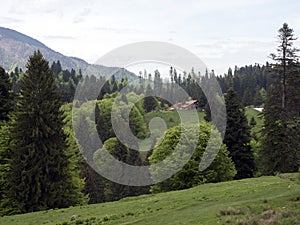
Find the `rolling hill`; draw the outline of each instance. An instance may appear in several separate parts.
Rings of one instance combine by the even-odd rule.
[[[51,49],[39,41],[33,38],[21,33],[11,29],[7,28],[0,27],[0,66],[4,68],[5,70],[10,71],[17,67],[21,68],[25,71],[25,66],[29,56],[32,55],[35,50],[40,50],[44,57],[49,61],[50,65],[54,61],[59,60],[61,64],[63,69],[74,69],[78,72],[81,68],[83,75],[107,76],[109,75],[118,68],[114,67],[107,67],[102,65],[98,65],[90,64],[81,59],[74,57],[69,57],[62,54]],[[118,80],[122,75],[127,76],[129,80],[136,79],[136,75],[126,70],[119,70],[115,75]]]
[[[0,217],[0,224],[4,225],[33,224],[45,224],[68,225],[83,224],[87,225],[98,224],[136,224],[147,225],[199,224],[203,225],[228,224],[249,225],[260,224],[277,224],[292,225],[299,224],[300,218],[300,178],[299,174],[282,174],[278,176],[263,177],[211,184],[205,184],[190,189],[157,194],[125,198],[119,201],[83,206],[72,207],[65,209],[50,210],[19,215]]]

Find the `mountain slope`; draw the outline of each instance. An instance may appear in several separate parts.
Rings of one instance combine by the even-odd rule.
[[[93,205],[73,207],[66,209],[51,210],[20,215],[4,217],[0,218],[0,224],[6,225],[13,224],[62,224],[66,225],[81,224],[142,224],[152,225],[194,224],[208,225],[223,224],[299,224],[300,218],[299,203],[300,191],[300,184],[296,181],[299,174],[283,174],[278,177],[264,177],[240,180],[228,182],[201,185],[187,190],[168,192],[164,193],[125,198],[119,201]]]
[[[25,70],[25,66],[29,56],[32,55],[35,50],[40,50],[44,56],[49,62],[51,66],[53,61],[59,60],[61,64],[63,69],[74,69],[78,72],[81,68],[83,75],[94,75],[98,76],[102,75],[109,75],[118,69],[114,67],[106,67],[101,65],[97,65],[89,64],[83,60],[75,57],[67,57],[62,54],[51,49],[39,41],[21,33],[11,29],[0,27],[0,64],[4,69],[8,71],[12,70],[16,67],[23,68],[21,69]],[[120,78],[122,75],[127,76],[130,80],[136,78],[136,75],[126,70],[120,70],[115,74],[116,78]]]

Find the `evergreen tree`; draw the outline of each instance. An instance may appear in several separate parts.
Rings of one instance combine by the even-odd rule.
[[[81,193],[74,187],[69,157],[67,150],[68,148],[67,137],[63,130],[64,122],[64,118],[63,113],[60,109],[61,106],[60,97],[57,93],[54,83],[54,74],[50,69],[48,63],[43,57],[41,53],[37,50],[29,59],[26,72],[20,86],[20,96],[13,116],[14,120],[11,131],[13,143],[11,146],[11,152],[10,175],[8,180],[9,188],[8,195],[22,213],[48,209],[66,207],[80,203]]]
[[[259,107],[263,104],[265,100],[264,97],[266,96],[262,96],[262,93],[266,91],[263,89],[263,88],[259,90],[259,88],[256,88],[255,95],[253,100],[254,106]]]
[[[157,95],[160,95],[162,91],[162,80],[160,74],[158,70],[155,70],[154,75],[154,90]]]
[[[150,96],[153,95],[153,91],[149,83],[146,88],[146,95],[148,95],[148,96],[144,98],[144,108],[146,112],[150,112],[154,110],[156,108],[157,104],[156,98],[154,96]]]
[[[300,140],[299,133],[299,123],[298,119],[294,119],[286,121],[282,119],[282,102],[277,100],[281,98],[281,91],[279,87],[272,86],[268,89],[266,102],[263,114],[264,114],[264,125],[262,131],[262,145],[260,153],[260,160],[261,164],[259,166],[263,174],[273,175],[279,172],[294,172],[298,171],[299,165],[299,148],[300,150],[299,141]]]
[[[89,197],[89,204],[93,204],[98,203],[105,202],[104,187],[103,182],[104,184],[104,178],[99,175],[85,160],[82,165],[81,172],[81,177],[85,179],[84,193],[88,195]]]
[[[244,110],[239,103],[237,96],[233,89],[234,88],[230,88],[225,96],[226,107],[227,117],[227,123],[224,141],[230,153],[229,155],[232,159],[235,165],[237,172],[235,178],[238,179],[253,177],[254,167],[254,156],[250,144],[250,129],[245,115]]]
[[[109,93],[113,93],[117,91],[118,91],[118,83],[115,77],[115,75],[112,75],[111,79],[110,80],[110,89]]]
[[[84,193],[89,196],[89,204],[93,204],[103,202],[105,201],[104,190],[104,178],[101,176],[92,168],[93,164],[93,155],[97,148],[97,144],[95,144],[97,136],[91,135],[92,132],[88,132],[90,129],[87,119],[81,115],[80,120],[80,125],[77,127],[86,132],[81,132],[77,131],[76,134],[81,136],[78,139],[79,144],[81,147],[81,153],[84,157],[84,161],[81,165],[81,177],[85,179]],[[96,104],[95,113],[97,115],[101,114],[97,105]],[[99,118],[96,116],[96,120]]]
[[[293,47],[293,41],[297,39],[294,38],[293,29],[289,28],[285,22],[282,28],[279,29],[279,34],[278,36],[280,44],[277,49],[277,54],[270,54],[275,63],[271,65],[271,73],[275,75],[274,84],[268,90],[266,103],[264,111],[264,128],[262,132],[263,136],[262,143],[262,148],[260,152],[260,157],[262,164],[262,172],[265,174],[274,174],[278,172],[293,172],[298,171],[300,163],[300,144],[299,140],[300,128],[299,115],[300,107],[300,94],[299,87],[300,81],[298,57],[295,53],[299,50]]]
[[[249,88],[247,88],[243,95],[242,101],[242,105],[246,107],[247,106],[248,106],[252,105],[253,101],[253,99],[252,94]]]
[[[62,70],[62,68],[59,60],[58,59],[57,63],[54,61],[51,66],[51,69],[54,73],[55,77],[59,76],[58,75]]]
[[[260,164],[259,166],[263,174],[267,174],[269,175],[274,174],[278,172],[283,172],[284,170],[280,165],[282,161],[286,155],[282,153],[286,147],[285,139],[287,138],[284,131],[283,126],[282,120],[278,119],[281,117],[281,101],[277,101],[280,99],[280,88],[272,86],[268,90],[266,102],[263,114],[264,114],[264,126],[262,130],[263,139],[262,140],[262,147],[260,153],[260,161],[259,159]]]
[[[103,99],[105,94],[107,94],[111,93],[110,89],[110,85],[109,80],[103,80],[103,84],[104,83],[100,91],[99,95],[97,99],[99,100]]]
[[[259,90],[266,90],[268,85],[269,87],[273,82],[269,73],[267,73],[269,66],[268,62],[265,66],[261,66],[257,64],[243,67],[239,68],[236,67],[234,71],[234,76],[231,69],[228,70],[228,73],[223,76],[218,76],[217,79],[223,92],[226,93],[229,88],[232,86],[237,94],[239,100],[242,104],[246,106],[254,104],[256,106],[261,106],[264,102],[264,97],[259,95],[261,91]]]
[[[0,121],[4,121],[3,120],[7,121],[9,112],[12,110],[13,106],[13,100],[12,85],[10,81],[9,76],[1,66],[0,69]]]
[[[289,28],[288,24],[284,22],[283,27],[279,29],[279,33],[278,37],[280,44],[277,49],[277,54],[270,54],[271,58],[277,63],[272,64],[272,72],[278,77],[281,84],[281,103],[282,113],[284,117],[286,117],[287,111],[286,113],[287,99],[287,80],[292,76],[295,71],[295,65],[297,62],[298,56],[297,58],[296,52],[299,50],[293,47],[293,42],[298,38],[294,38],[293,29]]]
[[[2,122],[0,129],[0,216],[15,214],[20,212],[17,208],[15,202],[8,198],[7,194],[7,190],[9,190],[9,186],[7,180],[9,179],[10,167],[10,151],[9,147],[11,140],[11,122],[9,121],[7,122]]]

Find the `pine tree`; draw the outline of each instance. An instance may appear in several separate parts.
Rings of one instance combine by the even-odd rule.
[[[247,88],[244,92],[242,100],[242,104],[244,107],[252,105],[253,101],[253,97],[251,92],[249,88]]]
[[[273,86],[269,88],[267,95],[266,104],[264,110],[264,126],[262,130],[262,145],[260,153],[260,163],[259,167],[260,167],[262,173],[268,175],[273,175],[279,172],[289,172],[297,170],[297,163],[295,169],[294,160],[291,160],[291,157],[296,156],[295,148],[291,148],[294,142],[290,138],[286,131],[288,131],[286,122],[280,119],[282,114],[281,113],[282,108],[281,101],[279,101],[281,92],[280,93],[280,88]]]
[[[51,70],[53,71],[55,76],[57,77],[58,75],[62,70],[62,68],[59,60],[58,59],[57,63],[54,61],[51,66]]]
[[[153,96],[151,95],[153,95],[153,91],[149,83],[146,88],[146,93],[144,94],[148,95],[148,96],[144,98],[144,108],[146,112],[150,112],[154,110],[156,108],[157,104],[156,98]]]
[[[234,88],[230,88],[225,96],[226,107],[227,117],[227,123],[224,141],[230,153],[229,155],[232,159],[235,165],[237,172],[235,178],[238,179],[253,177],[254,167],[255,169],[254,160],[254,156],[250,144],[250,129],[245,115],[244,110],[239,103],[237,96],[233,89]]]
[[[262,145],[260,153],[260,161],[261,163],[260,168],[263,174],[269,175],[273,175],[279,172],[297,172],[300,165],[299,162],[300,157],[299,152],[300,146],[299,139],[300,141],[299,133],[299,121],[297,118],[287,119],[282,117],[282,102],[277,100],[281,98],[281,90],[279,86],[271,86],[267,93],[267,97],[265,106],[263,114],[264,114],[264,126],[262,132]]]
[[[295,53],[299,50],[293,47],[294,36],[293,31],[285,22],[282,28],[279,29],[279,35],[278,36],[280,44],[277,49],[277,54],[271,54],[272,59],[275,61],[275,64],[271,64],[271,72],[274,76],[274,83],[268,90],[266,103],[264,111],[264,128],[262,132],[263,136],[262,143],[262,148],[260,152],[261,169],[264,174],[274,174],[280,172],[297,172],[300,165],[300,141],[299,143],[300,125],[299,115],[300,107],[300,94],[299,87],[300,81],[298,56]]]
[[[12,84],[9,79],[9,76],[1,66],[0,69],[0,121],[4,120],[7,121],[9,112],[12,111],[13,105],[14,104],[13,101]]]
[[[12,128],[11,162],[10,167],[10,175],[8,181],[10,188],[8,194],[12,201],[16,202],[18,208],[22,213],[48,209],[53,208],[59,208],[71,206],[79,203],[80,195],[74,187],[72,180],[72,173],[70,165],[69,157],[67,153],[68,146],[67,137],[63,130],[64,122],[64,118],[63,113],[60,109],[61,105],[60,98],[55,89],[54,80],[54,74],[50,69],[48,63],[43,57],[41,53],[37,50],[29,59],[26,72],[20,86],[20,95],[16,109],[13,115],[14,121]]]
[[[294,38],[293,29],[289,28],[288,24],[284,22],[283,26],[279,29],[279,33],[278,38],[280,43],[277,49],[277,54],[270,54],[271,58],[277,63],[271,65],[272,71],[278,78],[281,84],[281,107],[283,119],[286,119],[287,113],[286,109],[287,103],[287,84],[288,80],[292,75],[295,71],[295,65],[297,62],[298,57],[297,57],[296,53],[298,49],[293,47],[293,42],[298,38]]]
[[[91,132],[88,132],[90,128],[86,119],[84,116],[81,116],[80,121],[78,128],[85,132],[76,131],[77,135],[80,135],[78,139],[79,144],[81,147],[81,152],[84,157],[84,161],[81,165],[81,177],[85,179],[84,193],[89,196],[89,204],[93,204],[103,202],[105,201],[104,190],[104,178],[97,173],[93,168],[93,155],[97,148],[96,139],[99,136],[91,135]],[[99,115],[100,111],[99,110],[98,105],[96,105],[95,112],[96,115]],[[97,121],[98,116],[96,116]]]
[[[0,216],[15,214],[20,212],[17,208],[15,204],[12,200],[8,198],[7,194],[7,190],[10,188],[7,181],[9,179],[10,167],[10,151],[9,147],[11,139],[11,122],[9,121],[7,122],[2,122],[0,129]]]

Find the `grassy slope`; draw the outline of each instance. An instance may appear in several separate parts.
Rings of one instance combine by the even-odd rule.
[[[275,219],[283,224],[297,224],[300,220],[300,201],[295,201],[296,197],[300,195],[300,184],[289,179],[284,179],[277,177],[262,177],[237,181],[201,185],[188,190],[176,191],[152,195],[147,195],[136,197],[126,198],[117,202],[106,203],[86,206],[72,207],[67,209],[51,210],[46,211],[0,218],[0,225],[11,224],[115,224],[165,224],[227,224],[236,224],[237,220],[249,218],[260,219],[266,224],[268,220]],[[74,214],[78,215],[77,220],[71,221],[69,218]],[[231,215],[219,216],[216,214],[240,214],[238,215]]]
[[[252,108],[246,108],[245,110],[245,114],[249,122],[253,116],[256,122],[256,127],[255,125],[252,129],[252,134],[256,134],[254,135],[259,136],[260,134],[261,129],[263,125],[263,117],[262,113]]]
[[[147,113],[145,116],[146,122],[148,123],[150,122],[152,118],[158,117],[164,120],[166,124],[167,128],[169,128],[180,124],[181,120],[180,121],[180,117],[177,111],[164,111],[160,112],[155,112]],[[188,118],[195,112],[193,111],[180,111],[181,114],[187,118]],[[204,112],[197,112],[199,117],[199,121],[205,120],[204,119]],[[191,122],[195,122],[193,119]]]
[[[147,113],[145,117],[147,122],[149,122],[152,118],[157,117],[158,117],[164,120],[165,121],[168,128],[175,126],[180,124],[180,118],[177,112],[178,111],[163,111],[161,112],[155,112]],[[257,129],[261,127],[263,123],[262,118],[262,116],[260,112],[252,108],[246,108],[245,110],[245,114],[249,122],[253,116],[256,121],[257,125]],[[199,121],[203,121],[205,113],[203,112],[197,112],[199,117]],[[194,113],[191,111],[180,111],[181,113],[187,117],[189,117],[189,113],[190,114]]]

